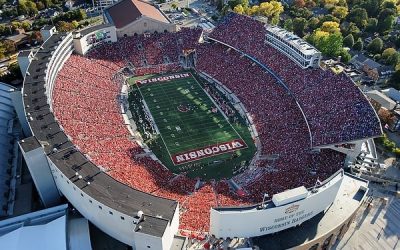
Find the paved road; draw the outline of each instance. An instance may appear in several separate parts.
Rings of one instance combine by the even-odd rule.
[[[351,225],[349,229],[340,242],[331,249],[343,250],[350,249],[380,249],[385,250],[387,249],[400,250],[400,199],[396,198],[392,195],[385,194],[382,190],[374,189],[373,193],[375,198],[373,202],[374,206],[368,210],[364,205],[357,215],[355,220]],[[384,201],[378,197],[389,197],[389,204],[385,206],[383,202]]]

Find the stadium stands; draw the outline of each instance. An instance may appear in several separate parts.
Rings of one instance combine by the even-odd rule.
[[[310,126],[312,134],[312,146],[320,146],[345,142],[376,136],[381,134],[381,128],[376,115],[370,105],[357,86],[354,85],[351,79],[342,74],[337,75],[328,70],[326,71],[320,68],[303,70],[299,66],[272,47],[264,42],[266,31],[262,23],[249,17],[244,16],[233,13],[230,13],[221,25],[218,26],[210,35],[211,38],[233,47],[250,56],[276,73],[291,91],[302,106]]]
[[[86,57],[71,55],[57,76],[53,94],[53,108],[55,115],[75,145],[97,165],[103,167],[108,174],[121,182],[139,190],[159,196],[179,201],[181,206],[180,229],[203,232],[209,229],[209,209],[214,206],[239,206],[260,202],[265,193],[272,194],[303,185],[311,188],[318,180],[326,179],[342,167],[345,155],[328,149],[318,151],[312,150],[312,146],[331,144],[374,136],[380,132],[379,123],[364,96],[345,75],[337,75],[320,69],[302,70],[292,62],[264,43],[263,25],[249,18],[232,14],[212,33],[212,37],[254,57],[277,74],[290,90],[285,89],[274,77],[247,57],[219,43],[198,44],[201,29],[183,29],[179,32],[145,35],[123,38],[114,44],[104,44],[91,50]],[[118,96],[124,79],[122,73],[116,73],[123,67],[131,63],[135,75],[181,70],[180,58],[187,50],[196,50],[196,69],[213,77],[235,93],[251,115],[262,143],[261,154],[266,155],[278,154],[279,158],[275,161],[259,160],[256,170],[248,170],[234,177],[233,181],[245,191],[242,197],[230,188],[228,180],[204,182],[191,179],[183,175],[175,176],[160,164],[146,157],[134,157],[144,152],[137,142],[131,140],[119,110]],[[301,103],[312,131],[313,141],[309,138],[305,120],[296,104],[296,100]]]

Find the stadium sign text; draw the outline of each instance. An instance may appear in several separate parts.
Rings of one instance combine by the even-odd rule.
[[[182,74],[177,74],[166,76],[164,76],[152,78],[141,80],[136,81],[137,84],[140,85],[150,83],[159,82],[168,81],[172,79],[177,79],[190,77],[191,75],[188,73],[180,73]]]
[[[246,148],[247,146],[245,142],[241,139],[237,139],[232,141],[213,145],[199,149],[189,151],[182,153],[176,154],[172,156],[171,157],[174,164],[177,165],[193,161],[196,161],[205,158],[210,157],[221,154],[235,151],[241,149]]]
[[[310,218],[314,215],[314,211],[305,212],[307,211],[303,210],[298,212],[285,216],[275,219],[274,220],[274,224],[260,228],[260,233],[265,234],[269,232],[270,231],[274,231],[282,229],[282,230],[292,226],[295,226]]]

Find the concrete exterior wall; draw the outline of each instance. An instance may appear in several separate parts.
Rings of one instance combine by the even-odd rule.
[[[344,234],[346,233],[349,228],[350,225],[353,221],[358,211],[358,208],[353,214],[349,215],[348,219],[339,224],[333,229],[322,237],[316,238],[318,239],[314,239],[304,244],[289,249],[293,250],[327,250],[331,249],[335,242],[342,239]]]
[[[25,152],[22,147],[20,147],[33,180],[40,197],[45,207],[51,207],[59,204],[60,200],[60,195],[53,179],[48,163],[47,158],[42,147],[37,148],[28,152]]]
[[[10,92],[10,96],[12,100],[13,105],[22,128],[23,132],[25,136],[31,136],[31,131],[28,123],[27,118],[25,114],[25,111],[23,103],[22,95],[21,91],[13,90]]]
[[[150,33],[154,33],[156,32],[161,33],[166,31],[169,32],[177,32],[176,25],[172,23],[166,23],[155,20],[145,16],[142,16],[142,17],[128,25],[124,27],[117,29],[117,36],[120,37],[128,36],[132,36],[136,34]]]
[[[85,55],[90,49],[96,46],[99,42],[90,43],[88,41],[90,37],[91,37],[98,32],[102,32],[108,36],[104,39],[105,40],[100,41],[101,43],[108,42],[117,42],[117,35],[115,26],[111,26],[113,27],[101,28],[86,35],[84,36],[80,36],[80,34],[77,34],[77,37],[73,39],[74,48],[77,53],[81,55]]]
[[[24,53],[20,53],[17,58],[17,59],[20,69],[22,76],[24,77],[28,69],[30,63],[33,58],[33,53],[31,52],[29,52],[29,54]]]

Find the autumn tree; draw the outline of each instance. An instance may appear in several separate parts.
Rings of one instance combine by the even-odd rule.
[[[306,4],[304,0],[295,0],[294,2],[294,6],[298,8],[302,8],[305,7]]]
[[[339,6],[335,6],[332,11],[332,15],[338,18],[339,19],[344,19],[348,14],[348,9],[347,7]]]
[[[327,21],[328,22],[324,22],[321,27],[321,30],[326,32],[331,33],[340,32],[339,23],[335,22]]]

